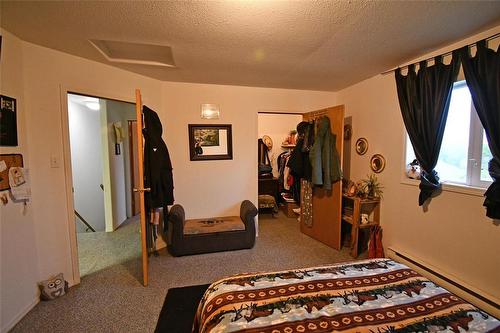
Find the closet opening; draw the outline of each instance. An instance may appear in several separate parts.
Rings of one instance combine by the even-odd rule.
[[[349,162],[343,163],[344,159],[349,160],[349,150],[344,152],[345,138],[349,146],[350,135],[343,135],[347,131],[343,124],[351,124],[351,118],[345,119],[345,109],[343,104],[301,114],[294,113],[258,112],[258,187],[259,221],[264,220],[262,233],[266,232],[265,228],[272,232],[272,224],[281,225],[281,229],[292,225],[300,232],[336,250],[342,250],[343,240],[347,243],[345,251],[354,246],[353,238],[341,237],[348,234],[347,228],[342,228],[342,203],[343,199],[342,182],[343,177],[349,177]],[[272,219],[285,223],[271,223]]]
[[[138,193],[133,191],[137,186],[139,176],[138,169],[138,160],[136,154],[137,138],[136,134],[137,126],[135,104],[73,93],[67,93],[67,100],[70,158],[74,213],[74,222],[77,237],[79,276],[83,277],[118,264],[125,265],[130,262],[136,262],[141,255],[140,212]]]
[[[261,228],[279,223],[288,228],[292,228],[299,233],[300,191],[297,182],[290,173],[286,165],[297,140],[297,125],[303,120],[303,115],[299,113],[258,112],[258,183],[259,221],[274,220],[269,223],[259,223]]]

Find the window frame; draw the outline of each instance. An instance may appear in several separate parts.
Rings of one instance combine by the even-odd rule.
[[[443,190],[447,191],[472,195],[483,196],[485,191],[492,182],[481,180],[482,158],[482,149],[484,130],[476,111],[473,102],[471,102],[470,117],[469,137],[468,154],[466,172],[466,182],[464,183],[446,180],[441,182],[443,186]],[[406,175],[408,144],[412,148],[410,140],[405,127],[403,125],[403,136],[404,140],[403,151],[403,161],[402,184],[413,185],[418,185],[421,181],[409,178]],[[459,88],[467,85],[465,80],[455,81],[453,88]]]

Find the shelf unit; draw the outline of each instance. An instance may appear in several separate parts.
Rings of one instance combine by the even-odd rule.
[[[344,194],[342,197],[342,220],[351,225],[351,245],[350,243],[351,255],[353,258],[357,258],[358,252],[359,230],[369,228],[380,224],[380,199],[363,199],[359,197],[349,197]],[[369,222],[365,224],[361,224],[361,214],[368,214],[369,218]]]

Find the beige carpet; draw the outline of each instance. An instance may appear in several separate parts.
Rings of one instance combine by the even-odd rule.
[[[280,214],[278,218],[273,218],[269,215],[261,215],[260,220],[260,233],[254,249],[174,258],[164,250],[160,251],[160,257],[150,257],[150,287],[144,288],[139,281],[141,274],[141,262],[138,258],[97,271],[83,278],[80,285],[72,288],[66,296],[53,301],[40,303],[14,328],[12,332],[153,332],[167,291],[171,287],[208,283],[225,276],[245,272],[266,271],[305,267],[351,260],[347,247],[337,251],[300,233],[298,220],[287,218]],[[135,240],[131,240],[131,246],[136,246]]]
[[[80,276],[83,277],[115,265],[123,263],[134,259],[138,257],[141,251],[140,236],[140,228],[139,215],[129,219],[122,223],[116,231],[112,232],[95,232],[77,233]]]

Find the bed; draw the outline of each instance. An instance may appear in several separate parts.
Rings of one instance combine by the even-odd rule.
[[[199,305],[193,326],[193,332],[211,333],[222,332],[269,332],[273,333],[312,332],[330,332],[334,331],[387,333],[400,332],[500,332],[500,323],[498,319],[482,311],[425,278],[407,266],[388,259],[374,259],[328,266],[259,274],[243,274],[219,280],[211,285],[205,293]]]

